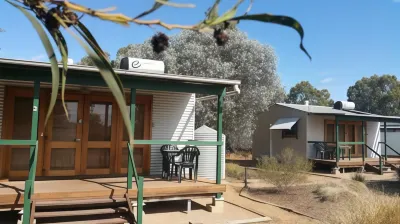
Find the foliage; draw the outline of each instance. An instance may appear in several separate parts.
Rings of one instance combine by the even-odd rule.
[[[383,115],[400,115],[400,84],[395,75],[384,75],[380,76],[374,75],[369,78],[365,77],[357,81],[354,85],[349,87],[347,93],[348,100],[354,102],[356,107],[355,109],[361,111]]]
[[[357,181],[363,183],[367,182],[366,181],[366,180],[365,176],[361,173],[357,172],[358,173],[354,173],[351,178],[353,179],[351,180]]]
[[[81,65],[92,66],[96,66],[95,65],[91,58],[89,57],[91,56],[85,56],[76,64]],[[112,67],[115,67],[115,62],[114,60],[110,60],[110,53],[106,52],[104,52],[104,53],[106,57],[106,59],[108,59],[109,60]]]
[[[264,156],[260,158],[257,162],[257,168],[261,169],[260,174],[261,178],[269,182],[275,186],[279,191],[285,191],[292,186],[306,181],[307,177],[304,172],[311,171],[313,166],[311,162],[304,158],[299,156],[296,156],[293,149],[285,148],[281,152],[277,157],[270,157]]]
[[[288,94],[286,99],[286,103],[300,104],[304,104],[308,100],[310,105],[327,106],[333,106],[334,102],[330,97],[330,92],[326,89],[318,90],[307,81],[300,81],[302,82],[296,84],[295,86],[291,88],[289,94]]]
[[[250,40],[245,33],[235,29],[226,30],[230,38],[224,47],[218,47],[214,42],[213,35],[208,33],[202,34],[191,31],[184,31],[170,38],[170,46],[168,50],[160,54],[154,53],[149,40],[142,44],[129,45],[119,50],[116,59],[117,63],[124,57],[134,57],[158,60],[163,60],[169,73],[216,78],[237,79],[242,82],[240,95],[224,97],[223,131],[227,138],[227,147],[235,149],[249,149],[252,145],[252,136],[255,129],[256,115],[268,109],[270,105],[283,100],[284,92],[276,72],[276,55],[270,46],[261,44],[254,40]],[[196,128],[205,125],[216,129],[216,118],[217,104],[216,100],[198,101],[196,103]]]
[[[122,115],[124,123],[129,135],[129,139],[133,141],[133,134],[130,124],[129,115],[125,108],[124,90],[123,85],[118,76],[114,71],[104,52],[88,29],[79,19],[84,15],[92,16],[99,19],[113,22],[122,25],[128,25],[131,23],[139,25],[157,25],[169,29],[185,29],[199,31],[215,30],[228,28],[231,23],[237,23],[243,20],[257,21],[277,24],[289,27],[295,30],[300,36],[300,48],[311,60],[310,56],[303,46],[304,30],[298,21],[288,16],[276,16],[264,13],[260,14],[250,14],[248,9],[242,16],[237,16],[238,12],[238,8],[245,0],[239,0],[227,11],[221,14],[219,11],[220,0],[216,0],[202,21],[194,25],[190,25],[168,24],[159,20],[141,20],[142,17],[150,14],[157,10],[164,5],[179,7],[193,7],[193,4],[182,4],[169,2],[168,0],[155,0],[153,7],[133,18],[120,13],[110,13],[110,8],[103,10],[94,10],[90,8],[67,1],[51,0],[5,0],[24,14],[30,21],[39,35],[52,65],[52,91],[48,111],[45,121],[46,124],[54,108],[55,103],[57,99],[59,84],[59,73],[57,65],[57,60],[47,34],[43,28],[44,26],[57,45],[62,57],[63,66],[61,78],[61,97],[66,115],[68,115],[64,100],[64,96],[68,65],[68,46],[60,30],[62,26],[69,34],[73,36],[90,57],[98,69],[100,74],[110,89],[115,98]],[[249,9],[251,8],[252,1],[251,0]],[[81,12],[82,16],[76,14]]]
[[[337,186],[337,185],[332,184],[328,184],[326,185],[318,185],[315,191],[314,192],[320,199],[323,202],[327,201],[332,202],[337,202],[340,196],[344,194],[345,192],[345,190],[344,189]]]
[[[226,163],[225,168],[225,173],[227,177],[236,178],[234,179],[242,180],[244,179],[245,171],[244,172],[244,167],[242,167],[236,164],[232,163]]]

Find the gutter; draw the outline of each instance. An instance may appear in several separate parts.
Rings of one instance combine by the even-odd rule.
[[[144,71],[137,72],[120,69],[114,69],[115,72],[120,75],[132,76],[145,78],[160,79],[169,80],[182,81],[206,84],[218,84],[232,86],[241,84],[241,80],[236,80],[220,79],[210,78],[191,76],[177,75],[173,74],[155,73]],[[51,67],[50,63],[44,62],[29,61],[12,59],[0,58],[0,65],[2,64],[9,65],[30,66],[49,68]],[[73,65],[69,65],[68,68],[72,70],[94,72],[99,72],[98,68],[93,66]],[[59,68],[63,68],[61,64],[59,64]]]

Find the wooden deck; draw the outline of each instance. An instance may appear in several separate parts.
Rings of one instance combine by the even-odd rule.
[[[348,158],[344,158],[344,160],[342,159],[339,160],[338,166],[342,168],[359,167],[363,166],[363,163],[362,158],[352,158],[349,160]],[[318,159],[311,159],[314,163],[318,164],[322,164],[329,165],[333,167],[336,166],[336,160]],[[379,165],[379,158],[366,158],[364,163],[368,163],[371,165],[375,166]],[[387,163],[399,165],[397,164],[400,164],[400,158],[388,158]]]
[[[126,177],[118,177],[116,178],[77,179],[67,180],[52,180],[36,181],[34,186],[35,194],[31,197],[38,202],[42,201],[63,200],[69,199],[73,200],[78,199],[96,199],[119,198],[123,198],[126,191]],[[184,180],[180,183],[175,180],[169,181],[159,178],[148,177],[144,179],[144,201],[176,199],[177,198],[192,198],[202,196],[211,196],[217,193],[222,193],[226,191],[226,186],[222,184],[218,185],[213,181],[203,179],[199,179],[196,183],[190,180]],[[24,189],[24,181],[4,181],[0,183],[0,209],[14,209],[23,207]],[[129,195],[132,199],[136,199],[137,193],[136,184],[133,182],[133,189],[129,190]]]

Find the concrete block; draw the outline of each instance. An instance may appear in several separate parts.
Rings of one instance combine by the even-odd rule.
[[[223,213],[224,211],[224,198],[222,197],[220,198],[213,198],[213,200],[212,204],[207,204],[206,207],[207,211],[214,213]]]
[[[340,168],[338,167],[334,167],[336,168],[332,168],[331,171],[332,174],[337,174],[335,175],[340,174]]]

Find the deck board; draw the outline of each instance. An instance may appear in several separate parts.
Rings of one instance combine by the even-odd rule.
[[[78,179],[68,180],[48,180],[35,182],[35,194],[31,197],[38,202],[42,201],[55,200],[93,198],[122,198],[126,192],[126,178],[121,177],[115,178]],[[201,179],[196,182],[189,180],[183,180],[182,183],[178,183],[177,180],[168,181],[158,178],[146,177],[144,180],[144,190],[143,195],[145,199],[165,197],[174,197],[196,195],[205,195],[225,192],[226,186],[222,184],[218,185],[206,179]],[[16,208],[23,206],[23,199],[24,181],[10,181],[8,182],[0,182],[0,208]],[[129,190],[129,196],[135,200],[137,194],[136,184],[133,183],[133,188]]]
[[[362,158],[351,158],[350,160],[347,158],[344,159],[340,159],[338,164],[340,168],[341,167],[359,167],[363,166],[363,163]],[[336,160],[320,159],[310,159],[315,163],[324,164],[334,166],[336,166]],[[372,165],[379,165],[379,159],[377,158],[366,158],[364,163],[368,163]],[[396,164],[400,164],[400,158],[388,158],[387,163]]]

